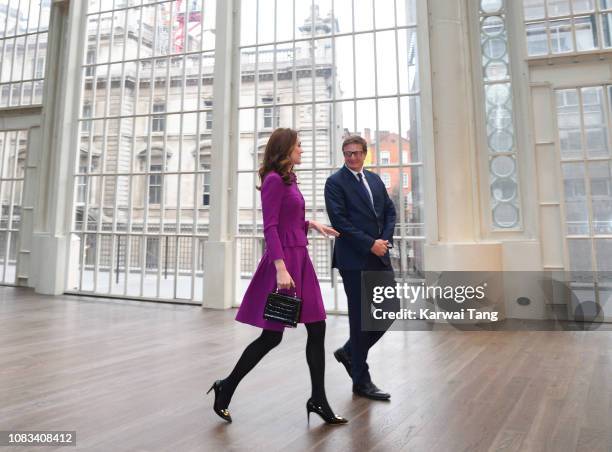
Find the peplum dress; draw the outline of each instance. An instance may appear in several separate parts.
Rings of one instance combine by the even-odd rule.
[[[294,281],[296,294],[302,301],[300,323],[310,323],[324,320],[326,316],[319,283],[307,249],[308,242],[307,237],[308,223],[305,219],[305,201],[297,185],[296,177],[292,173],[292,185],[286,185],[279,174],[273,171],[266,175],[261,187],[261,201],[263,214],[265,250],[244,296],[236,317],[237,321],[265,329],[281,331],[286,327],[283,323],[263,319],[263,314],[268,294],[276,289],[276,271],[274,260],[283,259],[288,272]],[[293,294],[293,289],[283,292]]]

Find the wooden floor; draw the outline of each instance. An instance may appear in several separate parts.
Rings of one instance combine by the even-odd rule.
[[[0,430],[77,430],[77,447],[61,449],[105,452],[128,451],[165,451],[258,450],[435,451],[611,451],[612,443],[612,331],[583,332],[481,332],[435,331],[389,332],[373,350],[369,359],[375,383],[393,394],[390,403],[373,402],[352,396],[348,377],[330,353],[345,340],[349,327],[345,316],[332,316],[328,319],[326,380],[328,395],[335,411],[351,419],[347,426],[328,427],[317,418],[306,421],[305,403],[311,388],[304,354],[305,328],[287,331],[282,343],[242,382],[230,407],[235,423],[227,425],[212,412],[212,395],[203,396],[213,380],[226,375],[246,345],[258,334],[258,330],[232,321],[236,311],[210,311],[191,306],[73,297],[44,297],[24,289],[0,288]],[[48,447],[15,450],[58,450]]]

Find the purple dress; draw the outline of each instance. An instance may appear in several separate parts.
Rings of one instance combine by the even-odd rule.
[[[297,296],[302,299],[300,323],[310,323],[324,320],[326,316],[318,280],[307,250],[307,237],[308,223],[305,219],[305,202],[294,178],[292,185],[286,185],[278,173],[270,172],[264,179],[261,189],[261,197],[266,248],[244,296],[236,317],[238,321],[262,328],[278,331],[282,331],[285,326],[279,322],[264,320],[263,313],[268,294],[276,289],[276,271],[274,260],[283,258],[287,270],[295,282]]]

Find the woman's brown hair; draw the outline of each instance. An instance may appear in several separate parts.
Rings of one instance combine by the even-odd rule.
[[[271,135],[267,143],[264,153],[262,164],[258,172],[261,183],[269,172],[276,171],[281,177],[285,184],[289,185],[293,182],[292,163],[290,156],[292,149],[297,142],[298,132],[289,128],[277,128]],[[255,187],[259,189],[262,187]]]

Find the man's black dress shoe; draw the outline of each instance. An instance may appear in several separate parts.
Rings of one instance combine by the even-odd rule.
[[[334,356],[338,362],[342,364],[345,368],[350,378],[351,376],[352,379],[351,364],[351,359],[349,355],[345,352],[344,348],[341,347],[334,352]]]
[[[360,396],[374,400],[378,400],[385,401],[390,399],[390,394],[382,391],[374,384],[371,382],[363,384],[357,385],[353,385],[353,393]]]

